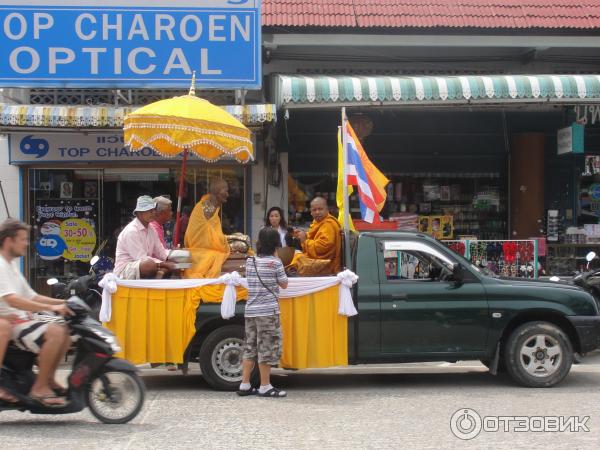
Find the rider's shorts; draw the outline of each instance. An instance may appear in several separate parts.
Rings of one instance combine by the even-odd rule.
[[[38,354],[44,342],[44,335],[52,321],[36,319],[33,319],[20,319],[13,322],[11,338],[12,342],[19,348],[23,350]]]

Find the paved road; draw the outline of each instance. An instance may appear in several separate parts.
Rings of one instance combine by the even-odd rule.
[[[211,392],[197,372],[185,377],[157,369],[144,370],[143,374],[148,390],[147,404],[141,414],[131,424],[120,426],[101,425],[87,412],[66,416],[36,416],[20,413],[0,413],[0,439],[4,448],[151,448],[201,448],[205,449],[262,448],[503,448],[507,449],[522,448],[597,448],[600,441],[600,352],[574,368],[560,388],[536,390],[517,387],[506,376],[493,377],[478,363],[441,364],[437,363],[376,366],[294,372],[279,372],[273,381],[290,392],[287,399],[238,398],[234,393]],[[510,422],[511,432],[482,432],[470,441],[459,440],[450,431],[450,418],[458,409],[470,408],[486,419],[487,427],[499,422],[491,416],[591,416],[585,424],[590,432],[517,432],[512,429],[525,424]],[[541,423],[529,420],[525,423],[537,427]],[[470,422],[461,422],[466,429]]]

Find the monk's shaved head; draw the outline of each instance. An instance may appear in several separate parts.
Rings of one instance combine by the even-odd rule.
[[[324,219],[329,213],[327,202],[324,197],[315,197],[310,204],[312,217],[318,222]]]
[[[228,183],[222,178],[216,177],[211,179],[209,183],[209,191],[211,194],[215,194],[224,186],[228,186]]]
[[[228,190],[228,183],[224,179],[220,178],[214,178],[210,180],[209,187],[209,192],[214,200],[217,206],[224,204],[227,200],[229,195]]]

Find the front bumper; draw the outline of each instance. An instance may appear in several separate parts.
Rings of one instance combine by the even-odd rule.
[[[567,316],[567,318],[575,328],[580,342],[580,353],[583,354],[587,353],[595,349],[600,347],[600,315],[598,316]]]

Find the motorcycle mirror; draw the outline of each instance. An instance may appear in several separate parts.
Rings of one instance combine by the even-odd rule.
[[[596,253],[592,251],[593,252],[589,252],[586,256],[586,260],[589,262],[590,262],[596,258]]]
[[[46,281],[47,285],[52,286],[58,283],[60,281],[56,278],[51,278]]]
[[[101,258],[97,255],[96,255],[92,257],[90,261],[90,266],[94,266],[99,260]]]
[[[553,276],[549,278],[550,281],[555,282],[556,282],[560,281],[560,277],[556,276]]]

